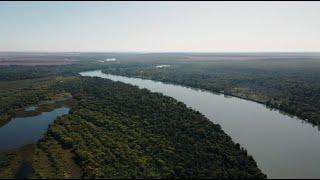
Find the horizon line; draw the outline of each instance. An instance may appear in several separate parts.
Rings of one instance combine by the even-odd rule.
[[[0,53],[320,53],[320,51],[39,51],[28,50],[24,51],[0,51]]]

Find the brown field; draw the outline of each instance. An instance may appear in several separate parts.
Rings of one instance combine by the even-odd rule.
[[[45,65],[63,65],[72,64],[76,62],[76,60],[68,59],[56,59],[38,58],[39,57],[35,58],[36,57],[30,58],[24,58],[20,57],[22,58],[16,58],[10,59],[4,58],[0,59],[0,66],[18,65],[30,66]]]

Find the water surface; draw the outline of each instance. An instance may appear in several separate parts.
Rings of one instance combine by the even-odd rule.
[[[154,92],[159,92],[183,102],[189,107],[198,110],[213,122],[221,125],[223,130],[232,137],[235,142],[239,142],[243,147],[247,149],[249,154],[253,155],[260,169],[271,178],[320,178],[320,133],[317,128],[295,117],[291,117],[276,110],[272,110],[261,104],[242,99],[190,88],[186,87],[149,80],[105,74],[100,71],[91,71],[80,73],[84,76],[99,77],[136,85],[141,88],[146,88]]]
[[[35,111],[37,108],[37,106],[32,106],[25,108],[25,111]]]
[[[12,118],[9,122],[0,128],[0,151],[14,149],[23,146],[23,145],[35,142],[43,137],[43,134],[46,132],[49,125],[52,124],[56,117],[69,113],[69,108],[65,107],[60,107],[62,108],[57,108],[49,112],[42,112],[40,115],[25,117]]]

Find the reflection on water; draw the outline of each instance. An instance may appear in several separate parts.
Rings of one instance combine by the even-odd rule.
[[[25,108],[25,111],[35,111],[37,108],[37,106],[32,106]]]
[[[222,94],[216,94],[206,91],[201,91],[177,85],[167,84],[150,80],[139,79],[105,74],[100,71],[92,71],[80,73],[84,76],[100,77],[136,85],[141,88],[146,88],[154,92],[159,92],[183,102],[188,106],[199,111],[212,121],[221,125],[224,131],[232,137],[235,142],[239,142],[253,156],[261,170],[268,175],[268,178],[320,178],[320,133],[317,128],[295,117],[291,117],[278,111],[269,109],[264,105],[238,98],[232,97],[226,97]]]
[[[29,163],[25,161],[20,165],[20,166],[16,174],[15,175],[15,179],[27,179],[29,174],[32,170],[32,165]]]
[[[12,118],[10,122],[1,127],[0,128],[0,151],[7,150],[19,147],[26,144],[32,143],[40,139],[47,130],[48,126],[53,122],[56,117],[69,113],[69,108],[65,107],[60,107],[62,108],[57,108],[49,112],[43,112],[39,115],[26,117]]]

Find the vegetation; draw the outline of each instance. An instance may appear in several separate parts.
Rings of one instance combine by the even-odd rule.
[[[59,77],[53,78],[40,78],[24,80],[10,81],[1,81],[0,84],[0,121],[0,127],[10,120],[12,117],[21,116],[33,116],[45,111],[49,111],[63,104],[72,104],[71,94],[66,92],[62,90],[60,91],[50,88],[51,85],[61,81]],[[24,110],[27,106],[37,105],[38,107],[36,111],[32,111],[28,112]]]
[[[98,78],[86,78],[73,75],[81,68],[76,68],[69,71],[68,65],[60,67],[58,71],[53,71],[54,67],[33,76],[17,78],[9,73],[2,77],[14,77],[9,80],[1,80],[1,117],[15,115],[14,111],[30,105],[61,101],[72,98],[71,110],[69,114],[59,117],[49,128],[43,139],[35,143],[0,155],[0,178],[7,178],[158,178],[265,178],[250,155],[221,130],[219,125],[214,124],[198,112],[187,108],[184,104],[171,98],[126,84]],[[12,69],[13,73],[19,73],[19,69],[25,68],[30,70],[35,67],[17,67]],[[25,73],[29,72],[21,70]]]
[[[163,55],[162,61],[156,58],[158,55],[149,61],[138,60],[132,61],[126,61],[121,64],[107,67],[103,71],[107,73],[128,76],[151,79],[166,82],[180,84],[188,86],[226,94],[252,100],[297,116],[319,126],[320,122],[320,56],[312,54],[293,54],[286,55],[280,54],[258,55],[254,54],[248,55],[241,55],[198,54],[168,54],[170,55]],[[167,64],[171,66],[162,68],[155,68],[159,64]],[[234,60],[236,58],[241,60]]]

